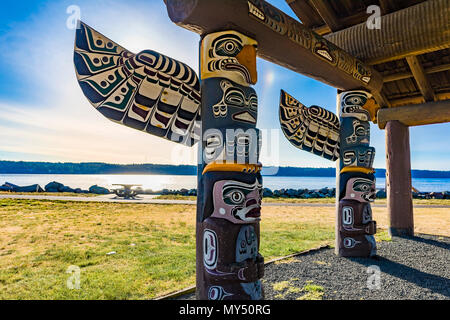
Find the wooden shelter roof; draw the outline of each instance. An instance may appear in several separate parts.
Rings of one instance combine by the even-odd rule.
[[[450,1],[420,0],[301,0],[285,0],[289,5],[302,23],[356,57],[369,64],[382,75],[384,84],[381,94],[386,106],[398,106],[450,99],[450,42],[448,41]],[[392,19],[386,18],[384,27],[393,25],[398,17],[395,13],[420,4],[425,5],[435,11],[433,18],[425,17],[426,11],[419,7],[415,13],[415,23],[422,27],[428,25],[430,37],[434,37],[437,42],[424,44],[422,49],[420,41],[428,41],[426,36],[417,36],[417,45],[412,49],[404,50],[407,54],[398,54],[384,49],[388,56],[380,58],[369,57],[367,51],[381,47],[374,43],[364,43],[367,39],[361,29],[352,37],[352,33],[346,31],[355,26],[365,24],[370,15],[366,11],[369,5],[379,5],[382,16],[389,15]],[[407,26],[401,32],[405,33],[412,32]],[[354,43],[346,40],[349,36],[352,38],[357,38]],[[398,24],[394,28],[401,29],[402,25]],[[437,29],[432,29],[435,23]]]

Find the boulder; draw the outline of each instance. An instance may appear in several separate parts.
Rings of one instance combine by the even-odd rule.
[[[293,189],[289,189],[285,191],[285,195],[291,198],[295,198],[297,193],[297,191]]]
[[[49,183],[44,187],[46,192],[61,192],[61,191],[64,187],[65,186],[61,183],[54,181]]]
[[[14,191],[11,189],[14,189],[10,186],[5,184],[1,186],[0,187],[0,191]]]
[[[74,193],[75,191],[75,189],[73,189],[67,186],[63,186],[60,190],[60,192],[67,192]]]
[[[273,193],[271,189],[267,188],[263,188],[263,197],[272,197],[273,195]]]
[[[37,184],[26,186],[19,186],[8,182],[4,182],[6,183],[0,188],[2,188],[1,191],[23,192],[43,192],[43,189]]]
[[[108,194],[111,192],[106,188],[95,185],[94,185],[89,188],[89,192],[95,194]]]
[[[44,191],[41,187],[40,185],[36,184],[33,185],[20,187],[15,188],[13,191],[18,192],[42,192]]]
[[[381,189],[377,191],[376,194],[376,198],[380,199],[385,198],[386,198],[387,195],[384,189]]]

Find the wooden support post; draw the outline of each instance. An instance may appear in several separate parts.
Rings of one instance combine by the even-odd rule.
[[[386,174],[387,196],[387,205],[390,222],[389,231],[390,236],[407,235],[413,235],[414,231],[413,212],[411,184],[410,144],[409,141],[409,128],[398,121],[389,121],[386,126]]]

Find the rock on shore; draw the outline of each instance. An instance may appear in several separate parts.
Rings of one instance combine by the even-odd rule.
[[[54,181],[49,183],[42,188],[37,184],[21,187],[8,182],[6,182],[0,187],[0,191],[21,192],[63,192],[82,193],[105,194],[113,193],[108,189],[97,185],[90,186],[89,190],[83,190],[79,188],[72,188],[58,182]],[[336,196],[336,188],[324,188],[311,190],[307,189],[294,189],[292,188],[272,190],[268,188],[263,188],[263,197],[284,198],[298,198],[302,199],[319,198],[331,198]],[[184,188],[177,190],[164,189],[156,191],[150,189],[144,190],[140,187],[135,190],[140,194],[163,195],[193,196],[197,196],[197,189],[186,189]],[[446,191],[442,192],[413,192],[412,194],[414,199],[450,199],[450,191]],[[385,189],[379,189],[376,194],[377,199],[381,199],[386,198],[387,194]]]

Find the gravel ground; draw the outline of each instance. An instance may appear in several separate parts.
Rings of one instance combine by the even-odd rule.
[[[395,237],[392,241],[378,242],[378,256],[370,259],[364,258],[338,258],[334,253],[333,249],[323,249],[302,255],[279,262],[267,265],[263,282],[266,300],[281,299],[293,300],[297,299],[356,300],[381,299],[396,300],[400,299],[429,300],[443,299],[450,300],[450,238],[425,235],[420,235],[412,238],[403,238]],[[177,298],[190,300],[196,297],[192,294]],[[379,282],[377,282],[377,272],[372,272],[379,267]]]

